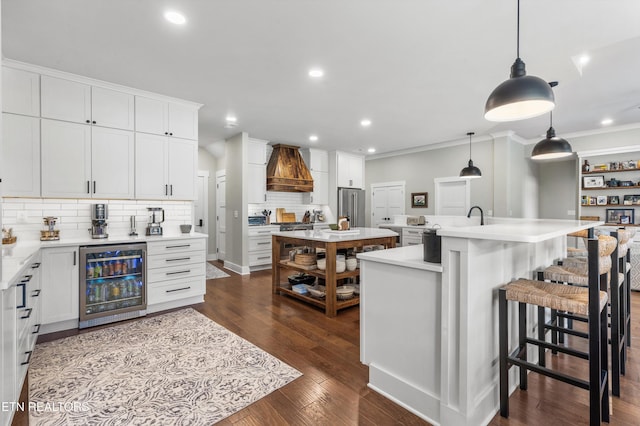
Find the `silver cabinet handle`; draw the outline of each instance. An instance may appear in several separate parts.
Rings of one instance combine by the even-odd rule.
[[[191,288],[189,285],[188,287],[178,288],[179,289],[166,290],[166,293],[168,293],[180,291],[187,290]]]
[[[167,262],[180,261],[190,260],[192,258],[188,257],[183,257],[185,258],[180,258],[168,259],[164,260]]]
[[[189,273],[192,271],[190,270],[182,270],[184,271],[168,272],[167,271],[166,275],[173,275],[180,274]]]
[[[260,257],[257,257],[257,259],[268,259],[271,257],[269,256],[264,256]]]
[[[166,250],[167,249],[181,248],[188,247],[186,248],[190,247],[190,244],[187,244],[183,245],[178,245],[170,246],[166,246]]]
[[[272,243],[270,242],[258,242],[257,245],[269,245]]]

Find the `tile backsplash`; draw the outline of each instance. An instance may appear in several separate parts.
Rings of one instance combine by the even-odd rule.
[[[334,220],[328,205],[323,205],[305,204],[306,193],[287,192],[267,191],[267,202],[258,204],[248,204],[248,215],[261,215],[262,209],[271,210],[271,221],[276,222],[276,208],[285,208],[287,212],[291,212],[296,214],[296,220],[301,221],[304,215],[307,210],[312,213],[313,209],[322,210],[327,216],[327,221],[334,221]]]
[[[37,240],[40,236],[40,230],[44,229],[43,217],[52,216],[59,218],[55,227],[61,231],[61,235],[73,237],[89,235],[91,220],[90,208],[91,204],[104,203],[108,205],[108,233],[115,235],[127,235],[130,228],[130,216],[135,215],[138,234],[144,234],[147,223],[147,207],[162,207],[165,211],[165,221],[163,225],[165,233],[179,233],[179,225],[193,223],[193,202],[187,201],[112,200],[74,199],[11,198],[4,197],[2,205],[2,223],[5,228],[13,228],[13,233],[22,239]]]

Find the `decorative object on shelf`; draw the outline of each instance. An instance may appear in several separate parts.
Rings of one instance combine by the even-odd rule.
[[[574,155],[573,154],[572,148],[568,141],[560,137],[557,137],[553,125],[553,115],[551,110],[550,113],[550,126],[546,134],[546,138],[538,142],[533,149],[531,158],[534,160],[541,160],[556,159]],[[551,88],[555,87],[558,83],[556,80],[548,83]]]
[[[605,171],[609,170],[609,164],[597,164],[593,166],[592,171]]]
[[[620,183],[621,182],[614,178],[613,178],[606,182],[606,186],[609,187],[618,187]]]
[[[589,201],[588,205],[596,205],[597,203],[597,198],[595,197],[589,197]]]
[[[59,230],[55,229],[56,221],[57,223],[58,218],[49,216],[43,218],[44,224],[46,228],[45,230],[40,230],[41,234],[40,241],[52,241],[60,239]]]
[[[585,158],[584,163],[582,166],[582,171],[585,172],[589,172],[591,169],[589,162]]]
[[[617,208],[615,209],[606,209],[606,223],[619,224],[634,224],[634,209]]]
[[[596,204],[599,205],[606,205],[607,203],[607,196],[603,196],[605,195],[601,196],[597,196],[597,200]]]
[[[428,193],[426,192],[421,192],[417,193],[411,193],[411,207],[414,208],[424,208],[428,207]]]
[[[520,1],[517,0],[517,57],[511,68],[510,78],[502,83],[493,90],[486,102],[484,119],[501,122],[520,120],[535,117],[550,111],[556,106],[553,91],[546,81],[538,77],[526,75],[525,63],[520,59]]]
[[[620,203],[619,196],[608,196],[608,204],[611,205],[619,205]]]
[[[634,186],[634,182],[632,181],[620,181],[619,186],[624,187],[630,187]]]
[[[17,237],[13,235],[13,230],[14,229],[10,228],[7,229],[3,227],[2,230],[2,244],[6,245],[15,243],[17,241]]]
[[[605,185],[604,175],[598,175],[594,176],[583,176],[583,188],[603,188]]]
[[[623,196],[623,205],[640,205],[640,195],[628,195],[628,194]]]
[[[587,206],[589,203],[589,197],[584,195],[581,198],[581,205],[583,206]]]
[[[474,178],[479,178],[482,176],[479,168],[474,166],[473,163],[471,153],[471,137],[476,133],[472,132],[468,132],[467,134],[469,137],[469,159],[468,166],[462,169],[460,173],[460,177],[469,179]],[[415,205],[411,207],[416,207]],[[423,207],[422,205],[418,207]]]

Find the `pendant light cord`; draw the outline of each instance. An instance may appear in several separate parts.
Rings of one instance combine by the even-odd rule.
[[[471,161],[472,157],[471,148],[471,143],[472,135],[474,135],[474,132],[470,132],[466,134],[469,136],[469,151],[470,155],[469,156]]]
[[[520,0],[517,0],[517,58],[520,58],[519,49],[520,28]]]

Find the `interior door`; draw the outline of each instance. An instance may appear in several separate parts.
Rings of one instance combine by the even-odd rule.
[[[435,207],[436,215],[457,215],[461,216],[466,215],[470,207],[470,180],[457,177],[439,178],[434,179],[435,187]]]
[[[371,225],[375,227],[380,224],[393,222],[393,215],[405,215],[405,201],[404,197],[405,191],[405,182],[400,181],[396,182],[390,182],[374,184],[371,185]]]
[[[224,260],[226,252],[226,244],[225,240],[226,236],[226,186],[225,179],[226,177],[224,169],[216,173],[216,246],[217,256],[218,260]]]
[[[196,198],[194,202],[194,230],[201,233],[208,234],[208,183],[209,175],[208,171],[199,171],[197,179]]]
[[[372,188],[372,199],[371,222],[370,222],[373,227],[377,227],[379,225],[390,221],[390,216],[387,215],[388,208],[387,210],[388,189],[385,187]]]

